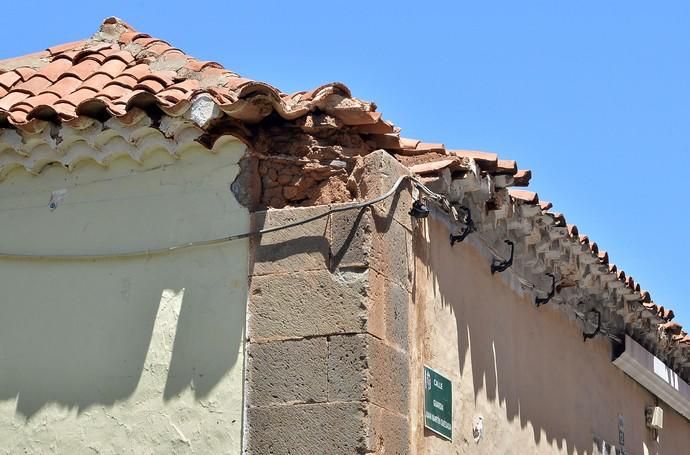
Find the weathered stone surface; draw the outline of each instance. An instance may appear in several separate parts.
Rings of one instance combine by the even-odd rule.
[[[252,275],[263,275],[273,273],[283,273],[297,271],[313,270],[328,267],[329,248],[327,230],[328,216],[315,221],[264,235],[254,243],[255,253]],[[330,206],[320,206],[316,207],[281,209],[254,213],[253,218],[253,225],[258,229],[279,226],[304,219],[327,211]]]
[[[409,375],[408,361],[405,354],[392,348],[373,336],[366,334],[362,335],[354,335],[334,336],[330,338],[328,368],[328,400],[342,400],[346,401],[365,400],[399,413],[408,413]]]
[[[367,299],[368,271],[341,271],[331,274],[326,270],[261,276],[252,278],[249,306],[249,336],[251,340],[361,332],[365,330],[367,315]]]
[[[327,379],[327,342],[325,337],[307,339],[269,342],[265,343],[252,343],[249,350],[247,370],[247,382],[249,402],[250,406],[258,406],[283,403],[306,402],[319,402],[326,401]]]
[[[376,338],[366,335],[369,339],[370,344],[369,359],[371,376],[369,390],[370,401],[387,409],[402,414],[408,414],[409,390],[409,367],[407,354],[394,349]]]
[[[368,452],[368,419],[365,406],[361,403],[322,403],[288,406],[271,406],[248,409],[248,440],[246,453],[250,455],[285,454],[299,455],[334,454],[354,454]]]
[[[410,287],[410,280],[408,264],[408,248],[411,237],[405,228],[397,222],[375,218],[376,232],[373,241],[372,255],[370,261],[370,267],[375,270],[384,275],[390,280],[399,284],[408,290]]]
[[[332,271],[337,268],[364,267],[369,266],[372,253],[373,239],[375,228],[370,209],[352,210],[332,214],[330,227],[330,265]]]
[[[369,369],[367,339],[367,335],[344,335],[330,337],[328,357],[328,399],[332,401],[356,401],[365,399],[366,392],[369,375]]]
[[[409,175],[410,171],[391,155],[382,150],[378,150],[365,156],[363,165],[365,169],[358,183],[361,192],[367,199],[375,197],[388,191],[401,175]],[[390,215],[408,229],[412,231],[411,218],[408,214],[413,202],[410,191],[412,187],[409,181],[404,181],[397,194],[373,206],[375,215],[379,217],[386,217]]]
[[[338,268],[365,267],[370,267],[385,275],[391,280],[408,289],[409,285],[408,254],[408,241],[411,237],[405,228],[391,217],[380,217],[372,213],[370,209],[365,209],[360,211],[350,211],[333,214],[330,232],[330,266],[332,271]]]
[[[367,323],[367,332],[394,345],[399,349],[404,351],[408,351],[408,336],[409,304],[410,294],[401,286],[388,280],[381,274],[370,270],[370,292],[369,315]]]
[[[406,416],[391,412],[376,405],[370,404],[368,407],[370,422],[370,434],[368,446],[373,453],[402,455],[410,453],[409,428],[409,422]]]

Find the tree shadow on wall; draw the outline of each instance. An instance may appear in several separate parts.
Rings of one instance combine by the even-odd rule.
[[[437,221],[430,221],[429,243],[417,235],[415,248],[424,268],[416,272],[418,276],[426,274],[427,282],[436,282],[433,292],[441,292],[432,300],[449,307],[455,316],[458,339],[459,372],[464,376],[471,370],[475,405],[478,397],[483,395],[491,404],[505,406],[498,413],[505,412],[508,421],[519,420],[522,430],[531,425],[534,441],[539,445],[544,437],[551,446],[570,453],[590,453],[592,449],[592,436],[588,429],[579,430],[592,423],[591,411],[582,399],[601,392],[601,388],[587,372],[593,367],[582,360],[585,356],[572,359],[563,356],[569,350],[582,348],[582,335],[562,314],[551,308],[536,309],[532,303],[530,294],[520,299],[500,274],[490,275],[490,262],[468,241],[449,247],[447,228]],[[466,363],[466,358],[471,359],[471,365]]]
[[[93,406],[110,406],[131,396],[139,386],[147,388],[147,399],[163,400],[165,380],[165,400],[191,386],[197,399],[206,396],[236,362],[242,339],[246,293],[243,288],[233,289],[226,271],[207,266],[208,262],[197,251],[191,260],[175,260],[188,253],[181,253],[174,259],[168,256],[149,259],[69,263],[22,261],[3,262],[0,267],[4,294],[0,308],[0,400],[16,400],[16,413],[29,420],[46,405],[55,404],[82,412]],[[164,315],[158,311],[164,289],[186,289],[181,308]],[[206,259],[222,253],[205,250]],[[155,335],[163,339],[151,339],[156,326]]]

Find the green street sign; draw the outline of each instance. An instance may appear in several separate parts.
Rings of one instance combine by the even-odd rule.
[[[432,369],[424,365],[425,418],[425,427],[445,438],[452,441],[452,382],[448,379]]]

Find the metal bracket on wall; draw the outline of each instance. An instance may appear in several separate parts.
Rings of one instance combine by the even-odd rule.
[[[512,265],[513,261],[514,247],[514,243],[510,240],[504,240],[505,243],[511,246],[510,256],[508,260],[502,261],[496,258],[493,259],[491,266],[491,273],[493,274],[497,272],[503,272]]]
[[[464,213],[464,218],[462,222],[465,226],[461,232],[457,234],[450,234],[450,242],[452,247],[456,242],[462,242],[468,235],[476,230],[474,223],[471,216],[471,212],[469,208],[464,206],[457,207]]]
[[[412,207],[409,212],[409,215],[413,217],[418,219],[427,218],[429,214],[429,209],[424,202],[420,199],[414,201]]]
[[[601,315],[600,311],[596,309],[592,309],[589,313],[595,313],[597,316],[597,326],[593,333],[587,333],[583,331],[583,342],[585,342],[589,339],[593,338],[600,332],[601,326]]]
[[[546,273],[547,276],[551,277],[552,282],[551,285],[551,289],[548,294],[546,298],[535,297],[535,306],[538,307],[547,303],[548,303],[555,294],[555,280],[556,282],[555,275],[552,273]]]

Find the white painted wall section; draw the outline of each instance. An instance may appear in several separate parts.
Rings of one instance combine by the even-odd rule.
[[[137,258],[66,261],[0,259],[0,453],[239,453],[241,447],[244,325],[247,296],[248,243],[244,240],[215,246],[188,249],[177,253]],[[126,251],[161,248],[188,242],[217,238],[249,230],[249,212],[237,203],[229,187],[239,172],[238,162],[246,147],[235,139],[222,139],[211,152],[192,142],[177,159],[165,150],[152,148],[140,165],[127,156],[117,158],[105,168],[91,161],[81,161],[71,173],[61,166],[46,168],[36,177],[19,168],[0,183],[0,252],[31,254],[115,254]]]

